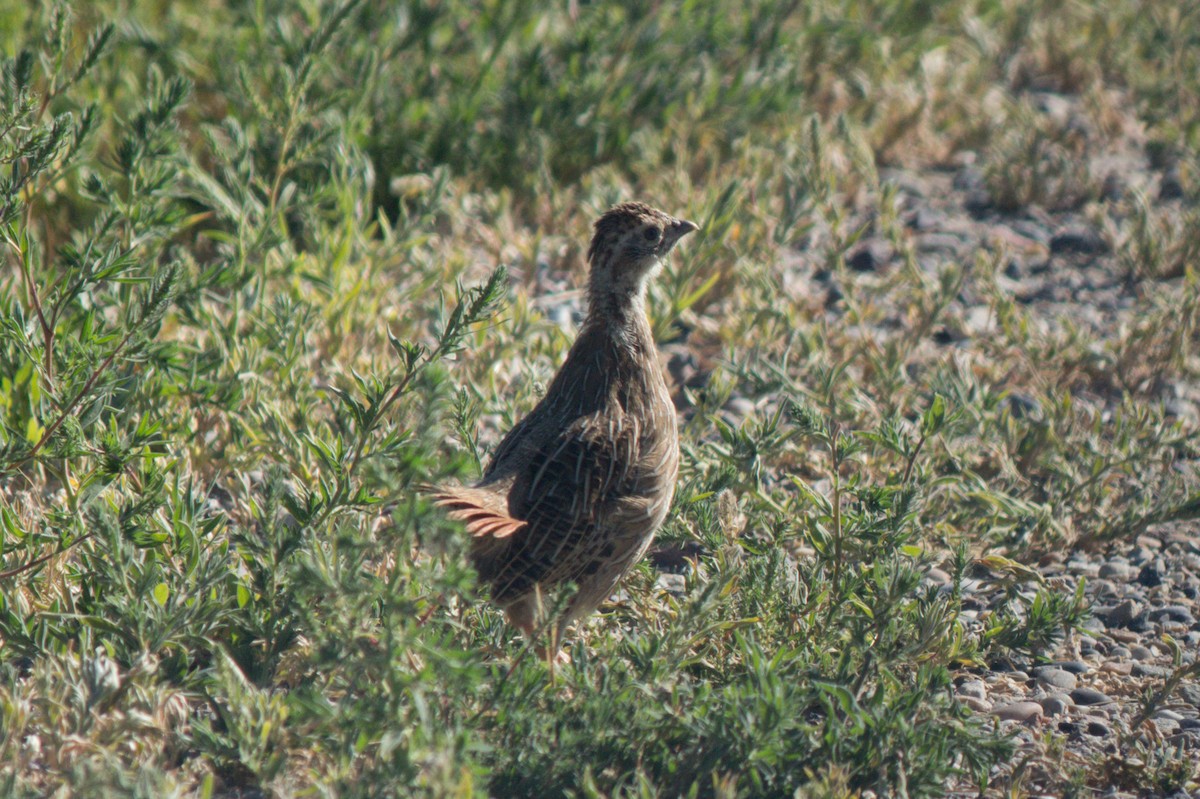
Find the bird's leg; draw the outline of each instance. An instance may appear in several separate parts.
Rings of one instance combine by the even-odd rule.
[[[535,639],[540,602],[538,591],[522,597],[504,608],[506,616],[510,624],[518,629],[531,641]]]
[[[539,585],[533,592],[506,606],[505,611],[509,623],[520,630],[527,639],[535,644],[534,649],[539,658],[549,663],[552,670],[555,663],[563,664],[571,662],[569,655],[560,649],[561,631],[557,626],[552,626],[549,632],[551,639],[546,645],[538,643],[539,625],[543,615],[542,593]]]

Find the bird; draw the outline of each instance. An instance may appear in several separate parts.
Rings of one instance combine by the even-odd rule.
[[[427,491],[450,518],[463,521],[470,536],[470,559],[494,604],[503,610],[509,622],[533,641],[541,628],[552,631],[550,651],[556,651],[573,624],[593,613],[646,551],[669,510],[675,490],[679,461],[677,420],[645,309],[647,288],[679,240],[700,228],[639,201],[615,205],[596,220],[588,253],[587,313],[574,343],[541,400],[501,440],[480,480],[476,484],[434,486]],[[557,620],[545,618],[547,593],[568,583],[576,586]]]

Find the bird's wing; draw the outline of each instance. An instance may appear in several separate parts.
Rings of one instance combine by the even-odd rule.
[[[626,478],[627,465],[633,460],[632,446],[637,439],[606,424],[600,429],[594,420],[581,419],[558,435],[550,438],[531,453],[524,467],[516,476],[507,497],[510,516],[523,520],[525,526],[514,534],[504,551],[502,565],[497,563],[494,591],[496,596],[517,595],[544,580],[556,580],[572,571],[572,558],[578,558],[594,535],[601,517]]]

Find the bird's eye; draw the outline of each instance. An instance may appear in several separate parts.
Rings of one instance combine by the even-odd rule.
[[[658,240],[661,235],[661,231],[655,227],[648,227],[643,234],[645,239],[652,242]]]

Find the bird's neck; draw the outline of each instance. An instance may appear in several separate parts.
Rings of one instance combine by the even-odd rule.
[[[643,349],[653,347],[653,336],[645,309],[646,294],[645,283],[631,289],[618,289],[593,287],[589,293],[588,312],[585,326],[602,332],[617,344],[625,347]]]

